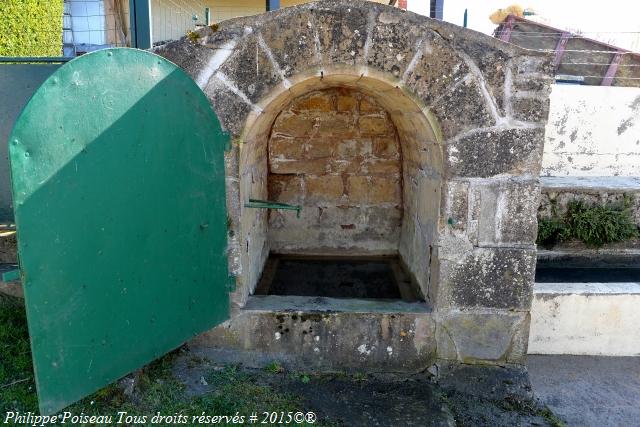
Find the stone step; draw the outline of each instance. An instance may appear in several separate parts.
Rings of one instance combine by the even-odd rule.
[[[12,230],[8,230],[0,229],[0,263],[17,263],[17,247],[16,232]]]
[[[259,368],[275,360],[290,369],[314,369],[326,371],[382,371],[415,372],[424,370],[434,362],[436,356],[435,323],[432,312],[425,303],[413,303],[396,300],[343,299],[322,297],[276,296],[251,296],[245,307],[231,320],[218,327],[199,336],[189,343],[193,351],[217,361],[241,362],[246,366]]]
[[[529,354],[558,354],[620,356],[640,356],[640,310],[640,276],[638,282],[626,283],[536,283],[534,287],[534,296],[531,312],[531,326],[529,338]]]
[[[569,191],[574,190],[578,192],[598,192],[602,191],[613,192],[640,192],[640,177],[608,176],[587,176],[583,177],[575,176],[555,176],[551,177],[540,177],[541,186],[543,190],[550,191],[554,190]]]
[[[18,268],[18,265],[13,263],[0,263],[0,293],[14,297],[23,298],[24,296],[21,282],[17,280],[9,282],[4,282],[2,279],[2,274]]]

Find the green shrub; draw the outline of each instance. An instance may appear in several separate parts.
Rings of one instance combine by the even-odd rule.
[[[600,246],[607,243],[617,242],[627,240],[638,236],[638,229],[634,222],[630,209],[630,204],[626,198],[622,205],[618,206],[588,206],[582,202],[571,202],[568,207],[566,219],[570,229],[572,237],[580,240],[590,246]]]
[[[550,247],[568,238],[568,229],[562,219],[556,218],[543,218],[538,220],[538,227],[537,244],[546,247]]]
[[[621,203],[597,206],[590,206],[580,201],[573,201],[569,203],[565,215],[561,217],[557,215],[554,206],[552,217],[539,220],[537,243],[542,246],[547,247],[569,239],[577,239],[590,246],[598,247],[608,243],[624,241],[639,237],[638,227],[635,223],[631,210],[631,198],[625,197]]]
[[[63,0],[0,0],[0,56],[62,56]]]

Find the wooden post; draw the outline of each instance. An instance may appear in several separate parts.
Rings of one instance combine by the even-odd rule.
[[[614,78],[617,72],[618,67],[622,60],[622,52],[617,51],[611,61],[604,78],[601,83],[602,86],[611,86]]]
[[[510,42],[511,34],[515,20],[515,16],[510,14],[503,23],[503,26],[499,39],[506,42]]]
[[[568,42],[570,35],[571,34],[567,32],[563,32],[556,46],[555,51],[555,55],[554,66],[556,70],[559,68],[559,65],[564,54],[566,46]]]

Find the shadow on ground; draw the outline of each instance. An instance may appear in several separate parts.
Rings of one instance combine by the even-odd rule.
[[[183,347],[65,409],[74,414],[112,416],[115,425],[118,412],[147,417],[146,421],[135,425],[150,425],[151,416],[159,412],[164,415],[182,414],[189,416],[186,425],[212,425],[199,423],[196,418],[201,415],[247,415],[256,412],[261,422],[263,412],[293,413],[313,411],[318,417],[318,422],[288,425],[354,426],[504,426],[559,425],[552,413],[533,400],[526,372],[495,367],[468,366],[453,370],[442,367],[438,381],[428,373],[408,375],[393,374],[337,373],[327,374],[288,371],[275,362],[260,370],[244,369],[240,366],[220,365],[199,356]],[[38,413],[37,403],[23,300],[0,296],[0,414],[13,411]],[[160,422],[152,425],[171,425]],[[126,422],[119,425],[134,425]]]

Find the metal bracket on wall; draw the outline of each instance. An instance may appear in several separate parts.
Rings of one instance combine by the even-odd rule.
[[[249,199],[249,202],[243,205],[248,208],[268,209],[295,210],[297,213],[297,218],[300,218],[301,206],[299,205],[292,205],[284,203],[254,199]]]

